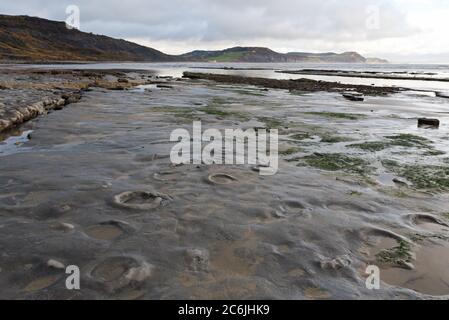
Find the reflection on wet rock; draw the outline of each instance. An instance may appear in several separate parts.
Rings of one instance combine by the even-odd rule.
[[[52,267],[50,268],[61,269],[65,269],[65,265],[61,262],[56,260],[51,259],[47,261],[47,266]]]
[[[60,222],[53,224],[51,227],[55,230],[66,232],[74,231],[75,227],[73,224],[63,222]]]
[[[110,221],[104,222],[99,224],[88,227],[85,232],[89,237],[101,240],[113,240],[122,236],[127,233],[132,232],[132,227],[128,224],[124,222],[120,221]]]

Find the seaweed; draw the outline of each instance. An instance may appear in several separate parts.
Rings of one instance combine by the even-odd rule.
[[[405,178],[412,183],[415,188],[423,190],[449,191],[449,166],[426,165],[408,164],[401,164],[395,161],[389,160],[385,160],[381,162],[385,168]]]
[[[279,154],[285,156],[292,155],[294,154],[302,151],[302,149],[294,147],[288,149],[287,150],[279,151]]]
[[[372,142],[365,142],[357,144],[352,144],[347,147],[360,149],[362,150],[372,152],[376,152],[381,151],[391,146],[391,143],[379,141],[376,141]]]
[[[351,157],[341,154],[329,154],[313,153],[315,154],[298,159],[303,161],[298,164],[298,166],[308,165],[322,170],[329,171],[342,171],[361,175],[365,176],[372,171],[372,169],[365,160],[359,158]]]
[[[429,139],[418,136],[411,134],[398,134],[400,135],[387,136],[386,138],[390,140],[392,140],[392,145],[397,146],[407,147],[428,148],[432,148],[431,143],[433,142],[429,140]]]
[[[413,261],[412,248],[410,243],[404,240],[400,240],[398,246],[390,249],[383,250],[375,256],[380,263],[386,263],[398,266],[405,266],[410,265]]]
[[[331,118],[344,119],[353,120],[357,120],[365,117],[365,116],[360,114],[346,113],[326,112],[306,112],[306,114],[315,115]]]
[[[350,139],[345,137],[328,134],[322,134],[321,137],[321,142],[326,143],[332,143],[330,144],[336,143],[347,142],[352,140]]]
[[[265,124],[267,127],[267,129],[279,129],[284,127],[284,123],[280,120],[275,118],[267,117],[258,117],[258,121],[265,123]]]

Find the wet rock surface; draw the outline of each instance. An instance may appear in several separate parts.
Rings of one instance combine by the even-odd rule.
[[[262,91],[256,87],[201,81],[184,80],[170,83],[174,89],[162,90],[153,83],[121,91],[92,86],[75,105],[25,123],[0,143],[0,297],[12,299],[314,299],[392,299],[421,298],[449,294],[447,287],[434,285],[439,278],[449,280],[442,263],[432,267],[430,257],[447,258],[448,231],[448,186],[446,177],[449,130],[444,124],[437,131],[416,128],[416,119],[425,116],[437,117],[447,124],[446,104],[426,97],[412,98],[405,93],[384,97],[369,97],[362,103],[345,100],[339,93],[325,92],[296,95],[286,90]],[[279,128],[281,150],[279,170],[275,176],[261,176],[255,165],[191,165],[173,166],[170,161],[170,133],[177,128],[191,129],[193,120],[201,120],[205,128]],[[372,291],[366,288],[364,271],[369,264],[379,265],[386,274],[380,290]],[[81,291],[69,292],[65,287],[66,274],[61,266],[78,265],[81,273]],[[409,279],[424,279],[410,284]]]
[[[83,93],[93,87],[99,87],[111,90],[123,90],[131,88],[134,86],[148,83],[151,78],[142,77],[146,72],[129,72],[122,70],[93,70],[89,71],[75,70],[63,70],[25,69],[2,69],[0,75],[0,133],[53,110],[60,110],[69,104],[78,102],[81,98]]]

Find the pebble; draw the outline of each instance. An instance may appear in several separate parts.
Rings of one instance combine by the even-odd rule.
[[[203,249],[199,249],[195,248],[197,249],[188,249],[186,252],[186,259],[189,266],[192,270],[197,272],[200,271],[207,271],[209,267],[209,253],[207,250]]]
[[[65,269],[65,265],[62,263],[56,260],[51,259],[47,261],[47,266],[57,269]]]
[[[341,256],[339,256],[334,259],[325,259],[320,262],[320,265],[322,269],[339,270],[350,266],[352,262],[349,256],[345,255]]]
[[[53,226],[54,229],[59,230],[66,232],[67,232],[71,231],[75,229],[75,226],[71,224],[67,223],[60,222]]]
[[[138,282],[142,282],[151,276],[152,266],[145,262],[143,262],[141,266],[132,268],[131,267],[125,275],[125,278],[128,280]]]
[[[407,186],[409,185],[405,182],[397,178],[396,178],[392,180],[394,181],[393,182],[396,184],[403,186]]]

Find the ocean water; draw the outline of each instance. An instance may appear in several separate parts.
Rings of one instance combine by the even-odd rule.
[[[359,72],[368,71],[372,72],[395,73],[399,72],[417,76],[423,76],[427,78],[444,79],[449,79],[449,65],[439,64],[349,64],[345,63],[333,64],[295,63],[90,63],[88,64],[65,64],[45,65],[45,67],[52,68],[108,69],[125,69],[148,70],[154,71],[155,75],[166,76],[181,77],[184,71],[199,72],[205,72],[269,78],[282,79],[293,79],[306,78],[316,80],[339,82],[347,84],[357,84],[383,86],[393,86],[404,87],[419,90],[442,91],[449,91],[449,82],[435,81],[405,80],[358,78],[356,77],[352,78],[335,76],[309,75],[295,75],[276,72],[282,70],[297,70],[306,69],[354,71]],[[43,65],[27,65],[21,67],[32,67],[41,68]]]

